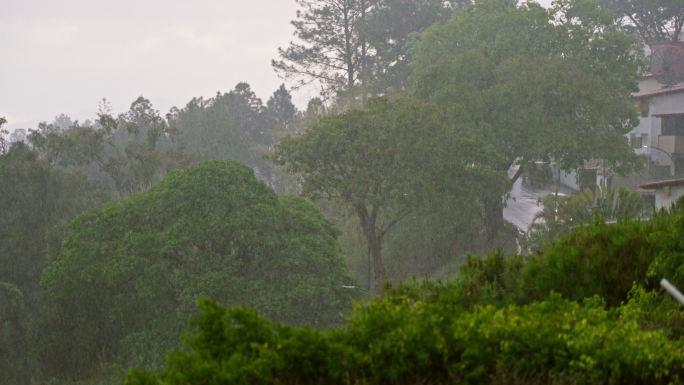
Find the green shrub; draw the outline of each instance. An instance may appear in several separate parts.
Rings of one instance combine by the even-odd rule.
[[[526,265],[522,270],[521,283],[521,297],[528,301],[542,299],[551,291],[556,291],[566,298],[577,300],[599,294],[611,305],[618,305],[625,300],[634,282],[645,283],[646,274],[654,257],[655,246],[650,240],[653,230],[650,224],[637,221],[623,221],[613,225],[598,223],[575,228],[571,233],[548,246],[542,253],[530,258]]]
[[[371,301],[356,308],[349,324],[338,330],[321,331],[286,326],[259,318],[254,311],[246,309],[226,309],[206,299],[200,303],[203,313],[194,323],[194,330],[185,338],[189,350],[168,356],[166,369],[159,375],[138,371],[130,371],[126,385],[258,384],[378,384],[449,383],[486,384],[512,377],[534,379],[539,383],[550,383],[560,378],[569,383],[602,384],[680,384],[684,378],[684,340],[672,341],[662,331],[642,331],[637,322],[605,309],[603,301],[597,297],[580,304],[553,296],[544,301],[524,306],[477,306],[470,311],[455,312],[438,304],[395,295]]]

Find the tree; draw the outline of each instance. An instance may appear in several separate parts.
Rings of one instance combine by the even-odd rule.
[[[624,29],[631,32],[638,34],[643,41],[648,44],[669,41],[677,42],[683,39],[682,33],[684,26],[684,3],[680,0],[597,0],[601,7],[614,13],[619,17]]]
[[[33,304],[39,287],[39,278],[46,261],[46,254],[49,247],[50,233],[56,225],[71,218],[85,209],[96,205],[106,199],[106,195],[86,180],[83,175],[68,173],[55,169],[47,161],[43,160],[25,144],[17,144],[8,152],[0,157],[0,236],[3,240],[0,244],[0,282],[7,282],[17,286],[25,295],[27,302]]]
[[[620,173],[635,167],[638,161],[628,146],[625,136],[638,121],[630,93],[636,89],[642,52],[636,40],[620,31],[604,18],[581,18],[573,16],[564,2],[557,3],[555,9],[547,10],[534,3],[518,5],[515,0],[483,0],[459,12],[447,23],[434,26],[421,35],[412,48],[413,89],[417,97],[434,102],[446,110],[451,126],[458,134],[494,148],[496,156],[489,159],[489,165],[507,179],[507,172],[515,163],[521,166],[508,183],[515,182],[529,163],[537,160],[557,162],[565,170],[580,168],[587,159],[603,159]],[[503,225],[503,192],[488,188],[482,195],[484,214],[489,239],[494,241]]]
[[[88,174],[92,180],[107,185],[116,195],[123,196],[146,189],[159,180],[170,170],[186,165],[191,161],[177,144],[175,133],[147,98],[140,97],[131,104],[129,111],[116,117],[111,115],[106,104],[102,107],[96,124],[81,124],[74,122],[69,129],[63,130],[59,123],[65,120],[59,116],[54,124],[40,123],[38,130],[32,130],[28,138],[31,145],[42,157],[52,164],[67,168],[76,168]]]
[[[47,337],[52,329],[33,327],[42,315],[43,293],[40,287],[40,277],[47,262],[48,252],[61,242],[64,223],[82,211],[98,204],[107,198],[106,193],[87,181],[85,176],[60,170],[41,158],[24,143],[13,144],[6,154],[0,154],[0,244],[0,371],[5,384],[27,384],[38,369],[38,364],[31,357],[41,345],[35,342]]]
[[[277,146],[275,158],[277,163],[286,165],[290,171],[301,174],[303,193],[310,197],[337,201],[351,208],[357,216],[368,246],[373,272],[372,288],[380,290],[385,274],[385,267],[382,257],[383,240],[396,224],[427,202],[431,193],[442,193],[463,199],[471,186],[457,183],[459,177],[477,184],[477,173],[487,173],[476,164],[478,148],[469,146],[447,132],[437,111],[425,104],[405,99],[393,101],[382,98],[371,100],[366,110],[353,110],[336,116],[324,117],[301,136],[286,138]]]
[[[75,123],[68,115],[64,114],[59,114],[59,115],[55,117],[53,125],[54,125],[54,128],[58,130],[63,131],[70,129],[74,124]]]
[[[421,32],[433,24],[447,19],[456,7],[471,2],[468,0],[296,0],[300,7],[294,22],[296,41],[291,42],[288,48],[279,50],[279,59],[271,61],[275,70],[286,78],[294,80],[295,88],[312,83],[320,84],[323,97],[345,95],[365,100],[368,95],[385,95],[402,89],[408,74],[408,41],[412,34]]]
[[[174,133],[163,118],[148,99],[141,96],[132,103],[129,111],[115,118],[106,113],[100,113],[98,121],[104,132],[104,138],[106,145],[104,152],[93,158],[104,173],[109,177],[117,192],[122,196],[147,189],[160,180],[168,171],[187,165],[191,160],[186,157],[182,150],[178,147]]]
[[[234,89],[226,93],[219,93],[211,99],[194,98],[182,109],[173,111],[169,116],[169,123],[177,131],[179,139],[187,151],[199,160],[220,159],[231,159],[240,161],[254,168],[260,178],[273,185],[273,172],[271,163],[263,159],[268,147],[274,143],[274,131],[277,119],[289,120],[287,108],[294,108],[291,102],[289,93],[282,87],[273,96],[266,107],[252,90],[249,84],[243,82],[236,85]]]
[[[7,123],[7,122],[6,118],[2,117],[0,117],[0,156],[9,150],[9,144],[6,137],[6,136],[10,135],[8,131],[2,128],[3,125]]]
[[[2,329],[2,334],[0,334],[0,369],[3,374],[3,384],[14,385],[24,384],[30,382],[27,368],[28,358],[26,352],[28,348],[26,332],[26,309],[23,292],[14,285],[0,281],[0,326]]]
[[[269,125],[284,128],[294,123],[298,112],[292,101],[292,96],[283,83],[272,95],[267,102],[266,107],[266,113]]]
[[[420,33],[435,23],[446,21],[458,7],[470,3],[470,0],[371,0],[373,6],[367,17],[367,21],[362,30],[371,49],[372,57],[368,59],[372,66],[369,70],[372,74],[372,90],[381,93],[401,91],[405,86],[409,75],[409,64],[410,60],[408,50],[410,38],[415,34]]]
[[[43,274],[43,283],[51,299],[53,342],[45,355],[51,369],[62,375],[80,376],[104,363],[117,359],[128,364],[148,366],[171,348],[194,311],[194,302],[198,296],[209,296],[225,305],[250,305],[268,317],[292,324],[305,324],[322,327],[338,323],[340,313],[350,305],[352,293],[342,287],[350,282],[336,243],[337,232],[313,205],[302,198],[277,196],[264,183],[257,180],[251,169],[232,161],[210,161],[191,168],[172,172],[151,189],[108,204],[79,216],[70,226],[68,236]]]
[[[368,45],[360,31],[365,22],[365,18],[370,6],[370,0],[296,0],[299,7],[296,20],[292,21],[298,41],[290,42],[289,47],[279,49],[279,59],[272,61],[272,65],[277,72],[286,78],[295,80],[295,88],[314,82],[320,83],[323,95],[333,95],[338,92],[350,91],[364,80],[363,73],[367,69]]]

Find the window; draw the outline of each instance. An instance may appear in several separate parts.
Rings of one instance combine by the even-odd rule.
[[[649,116],[650,104],[650,100],[648,99],[640,99],[637,104],[638,111],[640,112],[641,117],[647,117]]]
[[[684,114],[673,114],[671,115],[665,115],[661,116],[661,134],[664,136],[684,136]]]
[[[643,144],[643,136],[639,135],[631,135],[630,137],[630,141],[629,141],[632,148],[635,149],[642,148]]]

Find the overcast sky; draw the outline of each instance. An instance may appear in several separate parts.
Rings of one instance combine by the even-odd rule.
[[[212,97],[217,91],[228,91],[241,81],[248,81],[264,101],[282,82],[271,69],[270,61],[277,53],[277,47],[286,45],[291,38],[293,30],[289,23],[296,11],[295,2],[288,0],[61,0],[0,0],[0,116],[7,116],[9,128],[31,128],[41,121],[50,121],[61,112],[81,120],[95,117],[99,100],[105,97],[112,103],[115,112],[124,112],[135,98],[143,94],[164,114],[172,106],[183,106],[194,96]]]
[[[271,69],[270,60],[276,56],[278,47],[285,46],[292,37],[293,29],[289,23],[294,17],[297,8],[293,0],[0,0],[0,115],[8,119],[8,128],[33,128],[41,121],[51,121],[57,114],[64,113],[77,120],[94,119],[100,99],[107,98],[117,113],[127,110],[134,99],[141,95],[146,96],[164,115],[172,105],[182,107],[194,96],[212,97],[217,91],[228,91],[241,81],[249,82],[259,97],[266,100],[282,82]],[[302,105],[314,94],[310,91],[295,94],[297,104]]]

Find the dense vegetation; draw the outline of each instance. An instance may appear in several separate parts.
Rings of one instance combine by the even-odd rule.
[[[566,171],[598,158],[610,173],[630,172],[640,165],[624,137],[638,121],[631,94],[644,67],[640,40],[677,39],[684,19],[678,1],[558,0],[550,8],[509,0],[298,0],[294,39],[272,63],[291,85],[316,84],[322,93],[299,112],[284,84],[264,101],[244,82],[211,97],[197,97],[163,115],[142,95],[123,113],[116,115],[104,99],[94,120],[78,122],[63,114],[27,133],[3,131],[6,119],[0,116],[0,384],[121,384],[128,367],[138,367],[124,379],[129,385],[255,383],[311,384],[466,383],[519,384],[684,383],[684,315],[676,302],[656,290],[661,276],[684,288],[684,215],[681,208],[654,216],[635,193],[600,189],[565,198],[549,197],[521,249],[524,255],[514,255],[516,230],[502,220],[504,200],[521,174],[534,175],[533,165],[553,162]],[[397,282],[408,277],[456,272],[449,280]],[[180,339],[190,319],[192,330]]]
[[[612,225],[599,223],[576,229],[568,236],[554,243],[543,253],[529,258],[505,257],[500,253],[470,260],[455,278],[444,282],[415,282],[388,289],[381,298],[357,305],[348,323],[342,328],[323,332],[306,328],[294,328],[260,318],[254,311],[244,308],[226,309],[207,299],[199,301],[203,314],[194,321],[192,332],[184,338],[188,349],[168,356],[166,369],[159,375],[137,371],[131,371],[125,384],[250,383],[334,384],[439,383],[490,384],[520,383],[529,384],[604,384],[678,384],[684,382],[684,312],[675,300],[656,290],[656,278],[666,276],[678,285],[683,286],[681,240],[684,236],[684,215],[679,212],[671,215],[661,214],[649,222],[627,221]]]
[[[46,322],[61,332],[52,336],[60,342],[43,347],[56,372],[79,373],[96,366],[98,361],[116,359],[144,364],[170,347],[193,312],[195,298],[208,295],[226,305],[251,305],[273,320],[322,327],[335,324],[352,297],[342,286],[349,283],[336,241],[337,232],[310,203],[299,197],[276,196],[266,185],[255,178],[251,169],[233,162],[215,161],[172,173],[151,189],[86,212],[70,224],[68,233],[58,254],[51,257],[42,279],[50,300]]]

